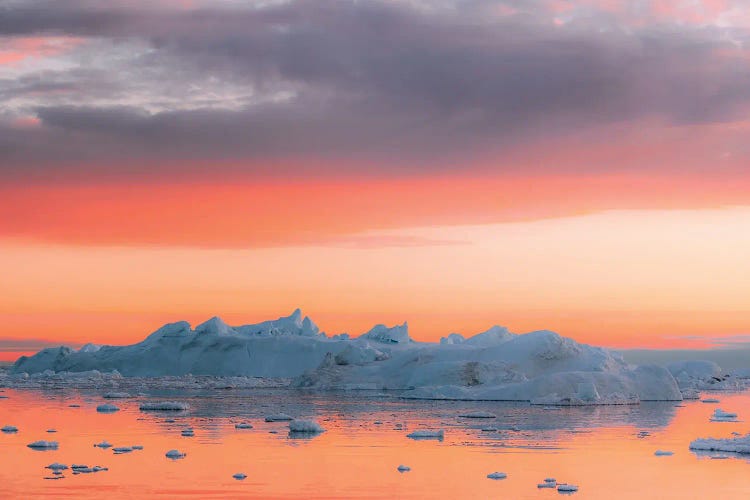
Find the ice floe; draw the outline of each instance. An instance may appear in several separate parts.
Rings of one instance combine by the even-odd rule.
[[[289,422],[289,428],[290,432],[295,433],[319,433],[324,432],[325,429],[316,422],[311,420],[306,420],[296,419]]]
[[[439,430],[419,429],[407,434],[407,437],[413,439],[435,439],[442,440],[444,437],[444,430]]]
[[[496,472],[498,471],[487,474],[487,478],[496,480],[503,479],[507,478],[507,474],[503,472]]]
[[[552,489],[557,487],[557,482],[555,478],[545,478],[543,482],[537,484],[537,488],[548,488]]]
[[[181,435],[184,437],[193,437],[194,435],[194,430],[191,428],[186,428],[188,429],[184,429],[181,431]]]
[[[40,440],[27,444],[27,447],[34,449],[44,450],[53,449],[57,449],[59,445],[58,441],[50,441]]]
[[[251,424],[243,422],[239,423],[236,423],[235,426],[236,429],[252,429],[253,427]]]
[[[102,441],[93,445],[96,447],[104,449],[112,447],[113,445],[105,440]]]
[[[60,471],[65,470],[69,468],[66,464],[56,462],[51,464],[50,464],[44,468],[50,469],[54,471]]]
[[[411,468],[409,466],[403,465],[399,465],[397,468],[398,471],[404,473],[402,472],[406,472],[411,471]]]
[[[564,483],[562,484],[558,484],[557,487],[557,491],[563,493],[573,493],[578,491],[578,486],[576,485]]]
[[[171,401],[163,401],[159,402],[145,402],[140,404],[139,409],[142,411],[185,411],[189,409],[189,405],[187,403]]]
[[[18,432],[18,428],[14,426],[10,425],[3,426],[5,427],[0,428],[0,431],[4,433],[16,433]]]
[[[707,451],[728,452],[742,454],[750,454],[750,433],[748,435],[725,439],[705,438],[697,439],[691,442],[689,446],[690,449],[696,451]]]
[[[672,456],[674,453],[672,451],[662,450],[656,450],[654,453],[655,456]]]
[[[165,455],[166,457],[174,460],[184,458],[186,455],[186,453],[180,451],[175,449],[171,450],[169,450]]]
[[[710,419],[710,420],[714,422],[737,422],[737,415],[738,414],[724,411],[720,408],[716,408]]]
[[[247,478],[247,475],[243,473],[235,473],[232,477],[237,480],[243,480]]]
[[[294,420],[294,417],[292,417],[284,413],[279,413],[277,414],[269,415],[265,417],[265,422],[273,422],[290,421]]]
[[[481,419],[492,419],[497,418],[495,414],[488,412],[478,411],[473,412],[466,412],[458,415],[462,418]]]
[[[102,413],[111,413],[116,412],[120,410],[120,408],[114,405],[110,404],[103,404],[96,407],[96,411]]]
[[[110,393],[106,393],[102,396],[106,399],[124,399],[129,398],[131,397],[129,393],[123,392],[108,392]]]

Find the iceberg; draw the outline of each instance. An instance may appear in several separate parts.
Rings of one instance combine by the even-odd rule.
[[[488,474],[486,477],[490,479],[496,480],[503,479],[507,478],[507,474],[502,472],[495,472]]]
[[[398,471],[402,473],[405,472],[411,471],[411,469],[409,466],[403,465],[399,465],[397,468]]]
[[[235,473],[232,477],[237,480],[243,480],[247,478],[247,475],[243,473]]]
[[[227,388],[267,386],[339,391],[365,390],[398,391],[407,399],[484,400],[522,401],[545,406],[636,404],[642,401],[680,401],[698,386],[705,385],[727,387],[731,381],[718,374],[717,367],[709,363],[675,364],[668,368],[652,365],[637,366],[626,363],[620,355],[603,348],[587,345],[545,329],[518,335],[499,325],[472,336],[452,334],[437,343],[416,341],[411,338],[407,322],[395,326],[377,325],[357,338],[341,335],[330,338],[297,308],[290,316],[248,325],[230,326],[216,316],[193,328],[185,321],[164,325],[136,344],[123,346],[102,345],[95,349],[46,348],[29,357],[23,356],[11,367],[9,379],[14,383],[32,385],[35,380],[53,380],[65,383],[97,383],[122,377],[157,377],[170,387]],[[141,403],[142,411],[185,410],[183,403]],[[112,391],[106,398],[126,397],[127,393]],[[225,377],[211,380],[199,377]]]
[[[716,422],[737,422],[737,413],[725,412],[721,408],[717,408],[714,412],[710,420]]]
[[[180,451],[175,449],[166,452],[165,457],[169,458],[174,460],[184,458],[186,455],[186,453]]]
[[[750,454],[750,433],[749,435],[725,439],[703,438],[692,441],[689,446],[690,449],[695,451],[728,452],[740,454]]]
[[[27,447],[34,449],[43,450],[54,450],[58,448],[59,444],[55,441],[48,441],[40,440],[27,444]]]
[[[0,428],[0,431],[4,433],[16,433],[18,432],[18,428],[14,426],[10,425],[3,426],[5,427]]]

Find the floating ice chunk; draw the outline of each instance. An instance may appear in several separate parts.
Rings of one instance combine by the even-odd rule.
[[[14,433],[18,432],[18,428],[14,426],[10,425],[6,425],[0,429],[3,433]]]
[[[290,421],[294,420],[294,418],[284,413],[280,413],[271,415],[265,417],[265,421],[268,422]]]
[[[46,433],[56,433],[57,431],[56,429],[52,428],[51,429],[47,429]]]
[[[116,454],[122,454],[129,453],[133,451],[133,448],[128,446],[124,446],[126,447],[114,447],[112,451]]]
[[[73,408],[80,408],[80,405],[78,404],[69,404],[68,407]]]
[[[491,419],[496,418],[495,414],[488,412],[477,411],[475,412],[471,412],[460,414],[459,413],[459,417],[465,418],[480,419]]]
[[[736,421],[737,417],[737,413],[725,412],[721,408],[717,408],[714,412],[710,420],[713,421]]]
[[[61,475],[58,475],[54,476],[46,476],[42,479],[49,480],[55,480],[64,479],[65,476]]]
[[[248,423],[242,422],[243,423],[239,423],[235,424],[235,428],[238,429],[252,429],[253,427],[252,425]]]
[[[557,490],[558,492],[567,493],[571,493],[576,492],[578,491],[578,487],[577,485],[562,483],[564,484],[558,484],[557,486]]]
[[[138,408],[142,411],[184,411],[189,409],[189,405],[183,402],[165,401],[161,402],[150,402],[142,403]]]
[[[654,453],[655,456],[672,456],[674,453],[672,451],[662,450],[656,450]]]
[[[487,478],[495,480],[504,479],[507,477],[507,474],[502,472],[492,472],[486,476]]]
[[[184,437],[193,437],[194,435],[194,431],[192,428],[188,428],[181,431],[181,435]]]
[[[75,470],[79,469],[83,469],[88,468],[88,466],[84,464],[72,464],[71,467],[71,469]]]
[[[141,445],[133,445],[132,448],[134,450],[143,450],[143,446]]]
[[[110,470],[106,467],[98,466],[99,465],[92,467],[93,471],[94,472],[107,471]]]
[[[112,447],[113,445],[105,440],[98,443],[94,444],[94,447],[98,447],[104,449]]]
[[[116,412],[120,410],[120,408],[114,405],[110,404],[103,404],[96,407],[96,411],[102,413],[111,413]]]
[[[553,489],[551,488],[556,488],[557,484],[555,480],[549,481],[545,480],[544,482],[540,483],[537,484],[537,488],[548,488]]]
[[[232,476],[232,477],[237,480],[243,480],[247,478],[247,475],[243,473],[237,473]]]
[[[174,460],[184,458],[187,454],[174,449],[173,450],[169,450],[165,455],[166,457]]]
[[[289,422],[289,428],[290,432],[295,433],[319,433],[324,432],[325,429],[316,422],[311,420],[302,420],[296,419]]]
[[[547,477],[549,478],[545,478],[544,481],[546,483],[555,483],[557,482],[555,478]]]
[[[44,450],[53,449],[57,449],[59,445],[57,441],[48,441],[40,440],[28,444],[27,447],[34,449]]]
[[[720,403],[720,400],[715,398],[707,398],[700,401],[703,403]]]
[[[408,466],[404,465],[399,465],[397,468],[398,471],[404,473],[402,472],[407,472],[411,470],[412,469]]]
[[[695,440],[690,443],[689,448],[696,451],[708,451],[729,452],[743,454],[750,454],[750,434],[745,436],[723,439],[704,438]]]
[[[60,471],[65,470],[69,468],[66,464],[63,464],[55,462],[45,467],[45,468],[50,469],[54,471]]]
[[[123,392],[108,392],[110,393],[106,393],[102,396],[106,399],[124,399],[129,398],[131,397],[129,393]]]
[[[435,439],[442,440],[444,437],[444,430],[430,430],[425,429],[421,430],[416,430],[407,435],[408,438],[415,439]]]

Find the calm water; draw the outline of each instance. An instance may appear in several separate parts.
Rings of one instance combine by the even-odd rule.
[[[99,392],[64,389],[53,391],[17,391],[4,388],[0,402],[0,425],[16,425],[18,434],[0,434],[0,494],[1,498],[60,496],[72,498],[130,498],[187,496],[201,498],[426,498],[558,498],[557,490],[538,490],[535,484],[550,476],[580,486],[574,498],[750,498],[750,463],[740,456],[719,460],[689,452],[688,443],[698,437],[730,437],[732,432],[748,433],[747,423],[710,423],[709,418],[716,406],[750,416],[749,394],[719,394],[720,405],[686,402],[682,408],[672,403],[645,403],[638,406],[550,409],[509,403],[414,402],[385,397],[313,395],[279,390],[172,392],[125,400],[104,400]],[[307,440],[289,437],[286,423],[264,423],[263,416],[281,411],[297,417],[316,418],[328,431]],[[73,475],[66,471],[64,479],[52,481],[46,465],[55,462],[108,466],[109,472]],[[191,410],[179,413],[139,412],[138,405],[144,400],[170,400],[188,401]],[[413,441],[405,434],[418,428],[443,428],[445,440]],[[117,446],[142,445],[144,450],[121,455],[92,446],[104,439]],[[471,420],[458,417],[459,413],[478,410],[496,413],[497,420]],[[59,441],[59,450],[35,451],[25,445],[41,439]],[[97,404],[114,403],[122,410],[113,414],[96,413]],[[165,451],[176,448],[187,453],[186,458],[174,461],[166,458]],[[485,478],[492,471],[506,472],[509,478],[495,481]],[[233,423],[249,421],[255,428],[237,431]],[[672,450],[673,456],[655,457],[656,449]],[[181,437],[181,429],[193,427],[195,437]],[[238,471],[248,475],[243,482],[231,478]],[[398,464],[410,465],[411,472],[398,473]]]

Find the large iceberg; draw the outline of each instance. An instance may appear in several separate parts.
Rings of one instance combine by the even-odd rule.
[[[47,348],[30,357],[21,357],[12,367],[13,375],[38,374],[115,372],[127,377],[199,376],[238,377],[262,377],[266,379],[291,379],[292,387],[322,390],[394,390],[409,398],[475,400],[513,400],[548,405],[630,404],[645,400],[682,400],[680,389],[673,373],[678,376],[686,370],[670,370],[656,366],[634,366],[625,362],[621,356],[606,349],[582,344],[551,331],[537,331],[525,334],[515,334],[498,325],[471,337],[453,334],[439,343],[417,342],[410,338],[407,323],[391,327],[378,325],[354,340],[344,335],[329,338],[297,308],[290,316],[255,324],[231,327],[216,316],[192,329],[188,322],[168,323],[139,343],[127,346],[102,346],[96,349]],[[690,376],[707,369],[713,375],[714,367],[690,367]]]

